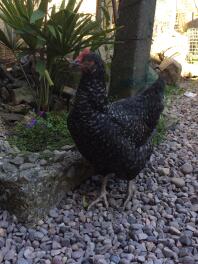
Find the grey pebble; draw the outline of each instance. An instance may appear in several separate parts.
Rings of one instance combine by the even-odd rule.
[[[18,259],[16,264],[29,264],[29,263],[26,259],[22,258],[20,258]]]
[[[171,177],[171,182],[174,183],[177,187],[181,187],[185,186],[185,182],[182,178],[174,177],[172,179]]]
[[[181,236],[180,239],[179,239],[182,244],[186,246],[190,246],[192,244],[192,240],[191,239],[188,235],[185,234]]]
[[[37,231],[33,233],[34,240],[36,240],[40,241],[44,238],[44,234],[41,232]]]
[[[14,159],[12,159],[11,163],[15,164],[16,165],[20,165],[24,163],[24,158],[19,156],[15,157]]]
[[[174,235],[180,235],[181,234],[180,230],[179,230],[176,228],[172,226],[169,228],[169,232]]]
[[[193,169],[192,165],[189,163],[184,163],[186,164],[182,165],[181,169],[184,174],[188,174],[192,173]]]
[[[11,249],[11,251],[10,249],[4,257],[4,260],[10,260],[14,261],[16,255],[16,251],[13,249]]]
[[[28,247],[24,249],[24,253],[23,254],[26,259],[33,259],[35,256],[34,252],[34,248],[32,247]]]
[[[165,257],[170,258],[175,258],[176,256],[175,252],[168,248],[169,247],[164,247],[166,248],[163,248],[163,252],[165,256]]]
[[[60,249],[61,248],[61,244],[56,241],[53,241],[52,244],[52,249]]]
[[[118,264],[120,261],[120,257],[116,255],[112,255],[110,258],[110,261],[116,264]]]
[[[49,212],[49,216],[53,218],[55,218],[59,216],[57,209],[51,209]]]
[[[194,258],[190,256],[187,256],[183,258],[182,257],[181,262],[183,264],[195,264],[195,262]]]
[[[72,253],[72,258],[77,259],[81,258],[83,254],[82,251],[76,251]]]

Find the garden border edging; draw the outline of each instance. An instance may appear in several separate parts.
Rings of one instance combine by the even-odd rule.
[[[22,222],[34,224],[48,213],[50,209],[58,205],[64,196],[66,192],[71,190],[81,184],[86,179],[92,175],[93,171],[92,167],[86,162],[74,146],[65,146],[59,152],[58,150],[52,151],[48,150],[38,153],[30,153],[32,152],[22,153],[17,149],[11,148],[8,142],[4,139],[0,143],[0,208],[5,209],[16,216],[18,220]]]

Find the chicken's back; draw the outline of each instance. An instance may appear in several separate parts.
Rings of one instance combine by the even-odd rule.
[[[125,99],[122,99],[113,103],[109,107],[109,112],[113,120],[118,123],[123,127],[123,131],[127,131],[129,136],[134,139],[134,143],[139,146],[145,143],[152,133],[156,127],[164,107],[163,99],[164,95],[164,91],[165,83],[162,79],[158,79],[154,84],[146,89],[137,96],[129,97]]]

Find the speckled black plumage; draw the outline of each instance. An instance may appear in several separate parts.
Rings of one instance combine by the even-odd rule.
[[[163,92],[165,84],[163,80],[159,79],[150,87],[137,96],[131,97],[117,101],[113,103],[109,103],[106,90],[105,81],[105,73],[102,61],[96,54],[91,54],[86,56],[90,60],[94,60],[97,66],[97,70],[93,73],[83,73],[73,107],[68,118],[68,127],[77,147],[83,156],[95,167],[96,173],[104,175],[111,173],[115,173],[117,177],[130,180],[134,178],[144,167],[152,152],[152,138],[153,132],[156,126],[163,108]]]

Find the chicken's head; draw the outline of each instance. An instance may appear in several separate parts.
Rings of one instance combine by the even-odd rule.
[[[79,55],[76,59],[75,62],[76,63],[79,65],[81,70],[83,74],[98,75],[104,75],[105,71],[104,66],[104,64],[100,56],[93,52],[88,48],[85,48]]]

